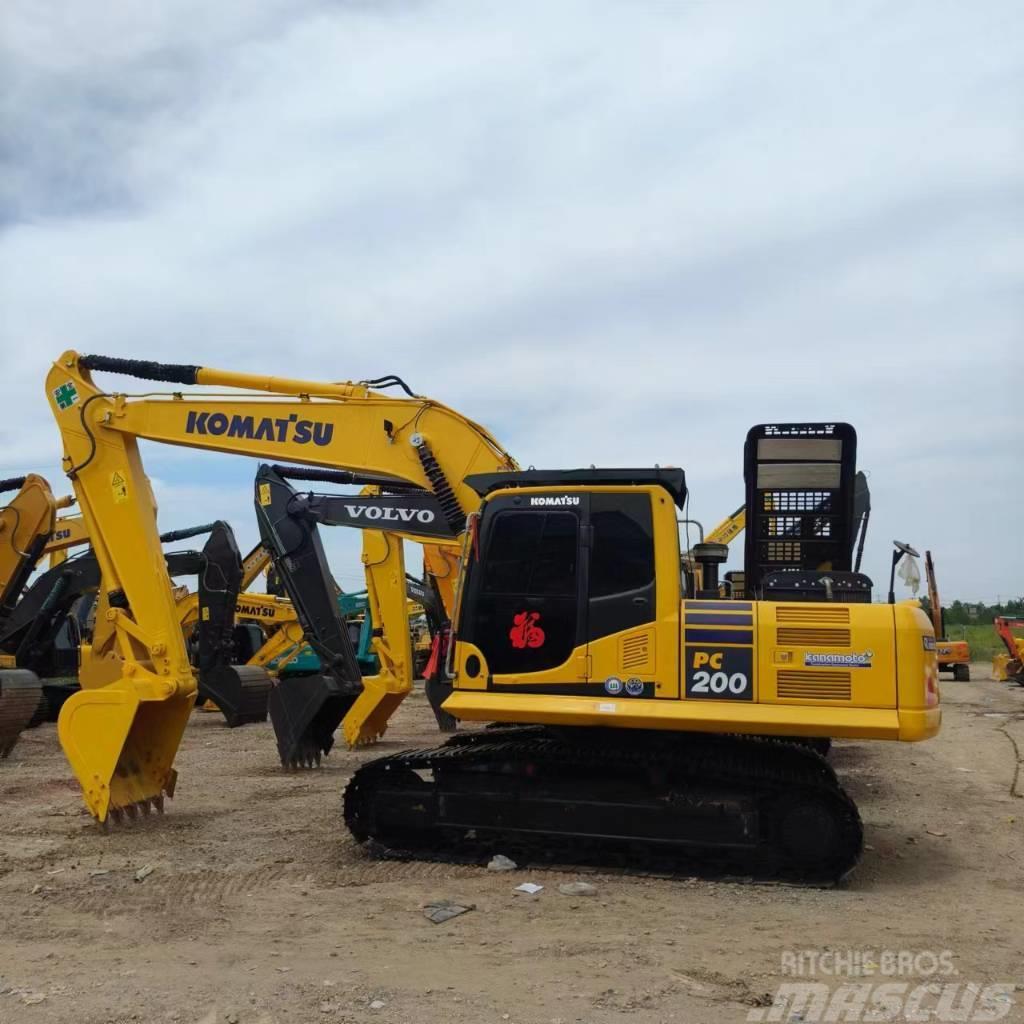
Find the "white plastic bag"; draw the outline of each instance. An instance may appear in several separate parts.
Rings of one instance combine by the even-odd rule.
[[[901,561],[897,573],[900,578],[911,590],[914,595],[916,595],[920,587],[921,578],[917,558],[906,553]]]

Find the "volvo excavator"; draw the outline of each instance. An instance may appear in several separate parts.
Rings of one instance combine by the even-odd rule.
[[[496,841],[575,858],[700,856],[723,865],[815,879],[841,878],[856,862],[863,842],[859,816],[826,760],[807,747],[763,737],[843,737],[916,741],[936,735],[941,723],[933,629],[916,601],[871,605],[871,580],[852,570],[855,432],[845,424],[771,424],[750,432],[746,448],[746,600],[718,599],[716,561],[703,565],[704,598],[682,584],[677,519],[688,494],[682,469],[522,470],[486,430],[442,404],[413,394],[398,377],[353,383],[324,383],[66,352],[54,362],[45,387],[64,445],[66,467],[108,582],[125,591],[132,612],[113,616],[124,657],[121,676],[103,689],[73,696],[61,713],[59,733],[90,810],[99,820],[130,802],[153,802],[174,786],[174,756],[196,692],[159,551],[155,506],[139,453],[139,439],[324,467],[370,478],[393,493],[351,501],[354,522],[388,523],[417,541],[447,535],[461,544],[451,662],[454,688],[444,707],[459,719],[506,725],[454,737],[441,747],[375,759],[358,770],[346,790],[343,815],[354,836],[412,855],[475,856]],[[176,385],[167,395],[106,393],[92,379],[100,371]],[[180,390],[194,384],[222,390],[208,393]],[[363,697],[352,684],[345,700]]]

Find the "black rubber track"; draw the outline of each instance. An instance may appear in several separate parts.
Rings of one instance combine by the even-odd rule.
[[[405,857],[479,862],[499,851],[523,863],[577,863],[648,873],[734,875],[823,883],[840,880],[855,866],[863,846],[862,826],[855,805],[841,788],[828,761],[804,745],[757,738],[512,726],[457,735],[441,747],[403,752],[366,763],[354,774],[344,794],[344,819],[355,838]],[[479,794],[482,818],[469,821],[466,811]],[[700,823],[700,835],[685,832],[687,816]],[[587,830],[575,832],[567,821],[588,821]],[[640,823],[641,833],[632,830],[626,820]]]

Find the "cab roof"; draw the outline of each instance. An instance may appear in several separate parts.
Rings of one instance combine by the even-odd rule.
[[[597,468],[566,470],[533,470],[472,474],[467,476],[464,481],[482,498],[497,490],[531,487],[552,488],[580,488],[604,486],[628,486],[657,485],[665,489],[679,508],[683,507],[687,495],[684,470],[677,468]]]

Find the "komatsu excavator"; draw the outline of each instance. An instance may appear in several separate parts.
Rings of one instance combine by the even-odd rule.
[[[457,736],[439,748],[375,759],[356,771],[345,794],[345,819],[354,836],[410,853],[457,856],[509,841],[575,858],[595,849],[600,857],[699,854],[718,863],[814,878],[839,878],[856,863],[863,841],[859,816],[826,760],[806,747],[762,737],[842,737],[915,741],[935,735],[941,722],[932,626],[916,601],[871,605],[871,581],[852,570],[855,433],[847,424],[775,424],[752,430],[746,446],[746,601],[718,600],[715,559],[703,565],[705,599],[682,588],[677,517],[687,498],[684,473],[670,468],[522,471],[485,429],[432,399],[383,393],[400,379],[334,384],[69,353],[58,358],[47,379],[48,397],[64,443],[66,466],[109,583],[124,590],[132,611],[113,618],[125,657],[120,680],[70,700],[61,714],[60,735],[91,812],[102,821],[113,807],[157,799],[174,783],[173,759],[196,692],[159,553],[155,506],[139,455],[138,439],[338,469],[413,491],[351,501],[353,521],[390,522],[413,538],[461,537],[452,695],[444,706],[458,718],[510,726]],[[158,381],[258,393],[105,393],[92,380],[98,370]]]

